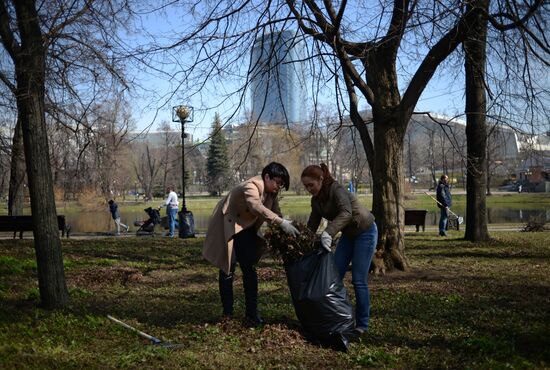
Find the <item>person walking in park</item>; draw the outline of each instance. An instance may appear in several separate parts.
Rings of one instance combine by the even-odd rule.
[[[290,182],[288,170],[281,163],[273,162],[263,168],[261,175],[250,178],[235,187],[217,203],[210,219],[202,253],[204,258],[215,266],[219,268],[219,289],[224,318],[233,318],[233,282],[235,267],[238,261],[243,275],[243,285],[245,297],[245,319],[250,326],[260,326],[263,322],[258,312],[257,304],[258,296],[258,279],[255,265],[259,262],[262,244],[257,234],[261,226],[265,222],[279,224],[286,233],[295,236],[299,234],[298,230],[287,220],[283,220],[278,201],[278,193],[283,188],[288,190]]]
[[[446,232],[448,221],[448,211],[452,204],[452,198],[448,184],[448,176],[444,174],[440,178],[437,188],[436,193],[437,204],[440,209],[439,234],[439,236],[447,236]]]
[[[120,219],[120,214],[119,212],[117,203],[112,200],[112,199],[108,201],[109,206],[109,210],[114,221],[116,225],[116,230],[115,235],[119,235],[120,233],[120,227],[121,227],[125,228],[125,232],[129,232],[129,226],[122,223]]]
[[[341,278],[343,279],[350,263],[352,264],[352,281],[354,288],[356,300],[355,317],[356,321],[355,332],[359,335],[367,331],[370,317],[370,293],[368,287],[368,274],[377,243],[378,237],[378,232],[374,217],[366,208],[360,205],[355,195],[347,191],[345,187],[334,180],[325,164],[321,163],[320,165],[311,165],[305,168],[301,175],[302,184],[311,195],[311,212],[306,226],[316,233],[323,217],[329,222],[321,235],[321,245],[327,251],[331,251],[332,242],[337,233],[342,233],[337,245],[334,256],[335,263]]]
[[[171,185],[167,187],[166,191],[168,195],[164,202],[159,207],[159,211],[161,207],[166,207],[166,211],[167,219],[169,227],[169,231],[167,235],[169,237],[174,237],[174,233],[176,222],[177,214],[179,203],[177,194],[174,190],[174,186]]]

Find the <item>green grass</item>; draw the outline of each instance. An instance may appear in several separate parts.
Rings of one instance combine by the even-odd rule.
[[[351,344],[347,353],[335,352],[309,343],[303,337],[291,303],[284,272],[279,263],[270,259],[262,260],[258,269],[260,280],[260,309],[268,324],[258,329],[246,328],[241,321],[244,314],[242,284],[239,269],[235,280],[236,320],[219,322],[220,308],[217,286],[217,271],[202,259],[200,253],[202,239],[114,238],[62,241],[67,281],[71,296],[70,306],[60,311],[48,311],[37,308],[39,295],[31,240],[0,240],[0,367],[33,369],[56,368],[201,368],[286,369],[335,368],[439,369],[443,368],[512,369],[548,368],[550,361],[549,273],[550,267],[549,233],[494,233],[495,240],[487,243],[470,243],[460,239],[458,232],[451,232],[451,236],[443,239],[432,233],[407,233],[406,240],[411,270],[370,277],[372,300],[371,330],[358,341]],[[183,346],[171,349],[152,345],[132,332],[108,321],[108,314],[156,337]],[[353,291],[348,275],[345,282],[353,300]]]
[[[544,193],[524,193],[520,194],[514,193],[502,193],[487,197],[487,207],[502,207],[516,209],[537,209],[550,207],[550,196]],[[299,195],[289,192],[282,192],[281,208],[287,212],[291,212],[297,210],[309,209],[310,205],[310,195]],[[204,211],[211,212],[220,198],[219,197],[197,196],[187,196],[186,201],[187,207],[195,212],[199,212]],[[424,193],[412,193],[405,196],[405,208],[416,208],[432,210],[438,209],[434,200]],[[134,202],[132,197],[128,197],[126,202],[119,201],[126,212],[142,212],[145,207],[150,206],[159,206],[163,200],[159,198],[147,203],[141,202]],[[76,202],[61,202],[57,204],[59,214],[68,213],[76,213],[84,209]],[[466,205],[466,195],[462,194],[454,194],[453,199],[454,207],[461,209],[465,209]],[[372,194],[367,195],[361,194],[358,197],[361,203],[369,208],[372,207]],[[97,204],[93,206],[98,209],[103,209],[100,204],[102,200],[98,199]],[[0,214],[5,215],[8,210],[4,207],[0,209]],[[30,214],[30,209],[25,209],[24,214]],[[432,195],[435,196],[435,192],[431,192]]]
[[[545,193],[524,193],[520,194],[514,193],[506,194],[498,194],[486,197],[487,202],[487,207],[499,207],[519,209],[530,209],[550,207],[550,196]],[[406,196],[405,203],[405,208],[418,208],[433,209],[437,208],[435,201],[427,195],[423,193],[414,193]],[[453,207],[465,209],[466,205],[466,194],[453,194]],[[435,192],[429,192],[434,198],[435,196]]]

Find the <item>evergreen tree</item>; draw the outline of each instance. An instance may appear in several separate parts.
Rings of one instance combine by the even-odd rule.
[[[221,195],[222,191],[226,189],[228,184],[229,164],[227,146],[226,141],[221,129],[221,121],[218,113],[216,113],[212,127],[211,135],[211,140],[208,151],[207,164],[208,188],[211,194]]]

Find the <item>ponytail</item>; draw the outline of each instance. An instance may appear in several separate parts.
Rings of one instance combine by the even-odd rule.
[[[323,188],[326,186],[330,186],[335,180],[332,176],[329,170],[327,165],[324,163],[322,163],[318,166],[321,168],[323,175]]]

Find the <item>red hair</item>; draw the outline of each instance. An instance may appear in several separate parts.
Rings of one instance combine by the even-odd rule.
[[[321,163],[320,165],[310,165],[305,168],[301,174],[301,178],[305,177],[309,177],[316,180],[323,178],[322,185],[321,189],[318,195],[319,199],[325,200],[328,198],[328,194],[330,186],[335,180],[330,173],[329,169],[325,163]]]

